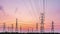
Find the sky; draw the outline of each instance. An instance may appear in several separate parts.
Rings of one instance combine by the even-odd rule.
[[[42,21],[38,18],[41,17],[41,14],[39,14],[43,12],[43,0],[0,0],[0,7],[3,7],[0,9],[0,22],[1,24],[0,24],[1,30],[3,26],[4,21],[6,23],[6,27],[8,27],[9,26],[11,28],[11,24],[14,24],[14,28],[15,28],[15,21],[16,21],[16,17],[18,19],[18,23],[19,23],[18,27],[20,27],[20,24],[23,27],[23,32],[24,30],[27,30],[28,27],[31,27],[34,28],[34,32],[36,30],[35,25],[36,23],[39,23],[39,29],[40,29],[40,21]],[[45,30],[46,32],[50,32],[51,31],[51,23],[52,23],[52,21],[54,21],[54,30],[55,30],[55,32],[60,32],[60,27],[59,26],[60,26],[60,0],[47,0],[45,1],[45,22],[44,23],[46,24],[44,26],[45,26]],[[1,31],[2,31],[2,30]]]

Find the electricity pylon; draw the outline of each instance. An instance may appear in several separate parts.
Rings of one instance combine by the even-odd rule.
[[[42,34],[43,32],[44,34],[44,24],[45,12],[45,0],[43,0],[43,12],[41,14],[41,30],[40,28]]]
[[[16,32],[18,32],[18,19],[16,17]]]
[[[41,17],[41,33],[45,32],[44,31],[44,15],[43,17],[44,14],[42,12]]]
[[[36,30],[38,33],[38,23],[36,23]]]
[[[54,33],[54,22],[52,20],[52,25],[51,32]]]

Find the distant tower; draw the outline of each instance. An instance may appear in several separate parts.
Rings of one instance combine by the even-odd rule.
[[[3,32],[7,32],[5,30],[6,26],[5,23],[3,23]]]
[[[41,17],[41,33],[45,32],[44,31],[44,15],[43,17],[44,14],[42,12]]]
[[[38,23],[36,23],[36,30],[38,33]]]
[[[18,32],[18,19],[16,17],[16,32]]]
[[[16,27],[15,31],[18,32],[18,21],[16,13],[17,15],[17,8],[15,9],[16,21]]]
[[[45,12],[45,0],[43,0],[43,12],[41,14],[41,33],[44,33],[44,24]]]
[[[51,32],[54,33],[54,22],[52,20],[52,25]]]
[[[13,24],[11,24],[12,26],[12,33],[13,31]]]

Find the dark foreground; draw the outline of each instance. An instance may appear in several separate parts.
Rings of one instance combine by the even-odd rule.
[[[17,33],[13,32],[15,33],[5,32],[1,32],[0,34],[60,34],[60,33],[19,33],[15,32]]]

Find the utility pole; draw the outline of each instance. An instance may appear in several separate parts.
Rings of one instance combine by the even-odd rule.
[[[54,22],[52,20],[52,25],[51,32],[54,33]]]
[[[16,17],[16,32],[18,32],[18,19]]]
[[[44,24],[45,12],[45,0],[43,0],[43,13],[41,13],[41,33],[44,33]]]

